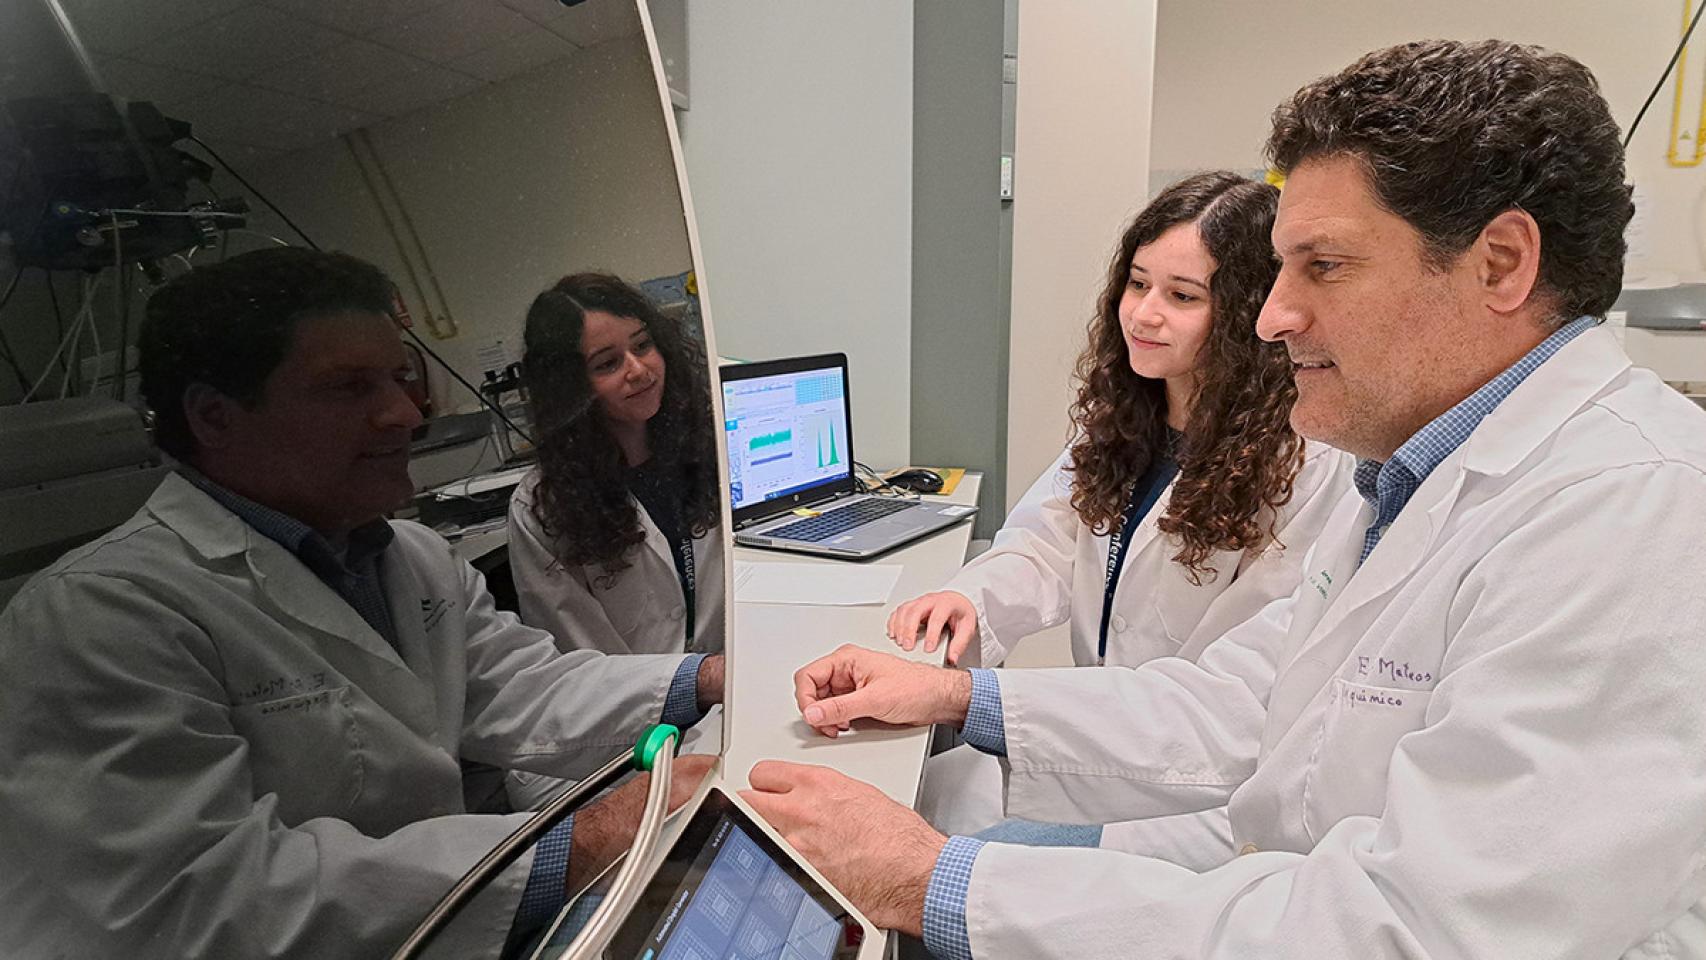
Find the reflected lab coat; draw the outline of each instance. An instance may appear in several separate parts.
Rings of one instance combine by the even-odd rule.
[[[478,575],[427,528],[399,521],[380,568],[401,655],[291,554],[174,474],[129,522],[56,563],[20,592],[0,617],[0,937],[6,956],[261,957],[368,957],[388,954],[460,875],[525,817],[464,815],[458,758],[562,776],[583,776],[658,719],[680,656],[609,658],[587,652],[560,654],[546,635],[495,609]],[[532,862],[526,853],[445,930],[434,956],[495,956],[504,941]]]
[[[1179,545],[1157,529],[1172,484],[1135,531],[1117,582],[1108,630],[1107,666],[1132,667],[1164,655],[1195,659],[1210,642],[1278,598],[1289,596],[1300,580],[1303,558],[1342,496],[1353,489],[1354,458],[1322,444],[1309,443],[1289,501],[1277,512],[1277,540],[1246,551],[1216,551],[1208,562],[1219,574],[1196,585],[1173,559]],[[1071,507],[1070,453],[1063,453],[1016,505],[989,550],[969,563],[943,588],[966,595],[977,610],[982,663],[1001,663],[1021,638],[1067,621],[1075,664],[1095,666],[1110,536],[1093,532]],[[1001,819],[1000,773],[993,758],[965,747],[931,759],[919,808],[940,830],[973,833]],[[1183,818],[1167,824],[1147,822],[1109,824],[1102,833],[1101,846],[1116,849],[1140,848],[1178,858],[1213,856],[1199,849],[1201,838],[1218,837],[1223,848],[1229,843],[1223,813],[1207,812],[1190,832],[1193,841],[1174,851],[1155,846],[1180,835]]]
[[[645,532],[645,541],[630,553],[631,566],[614,576],[605,576],[600,565],[565,566],[557,562],[545,534],[533,512],[533,492],[539,477],[537,469],[529,472],[511,497],[508,520],[509,552],[522,621],[553,633],[561,650],[586,649],[609,653],[721,652],[724,647],[724,543],[718,529],[695,539],[695,639],[688,645],[684,630],[685,604],[673,557],[674,545],[668,542],[639,501],[630,496]]]
[[[1201,874],[1155,859],[1103,850],[984,847],[971,876],[966,920],[976,956],[1547,958],[1670,957],[1706,955],[1706,928],[1698,904],[1706,879],[1706,589],[1706,415],[1629,360],[1608,330],[1584,332],[1531,375],[1429,476],[1360,569],[1357,556],[1372,512],[1354,492],[1343,499],[1308,558],[1300,590],[1210,646],[1197,663],[1165,658],[1133,670],[1001,671],[1010,814],[1097,823],[1227,805],[1238,856]]]

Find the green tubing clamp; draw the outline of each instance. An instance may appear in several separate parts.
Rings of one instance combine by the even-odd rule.
[[[672,739],[679,745],[680,737],[680,730],[672,725],[660,723],[652,726],[638,739],[633,754],[632,763],[638,770],[651,771],[658,752],[663,748],[664,744]]]

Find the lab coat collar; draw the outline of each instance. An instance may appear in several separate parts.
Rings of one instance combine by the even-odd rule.
[[[145,505],[148,512],[164,525],[178,534],[205,560],[214,560],[246,552],[257,533],[246,523],[180,474],[174,472],[167,475]]]
[[[1154,540],[1161,535],[1158,524],[1160,517],[1164,514],[1177,480],[1177,475],[1168,483],[1152,507],[1138,524],[1131,537],[1127,550],[1128,559],[1137,556]],[[1134,565],[1129,563],[1121,571],[1120,581],[1116,585],[1116,598],[1120,587],[1126,579],[1124,573]]]
[[[645,538],[644,543],[664,564],[667,569],[674,570],[674,545],[669,542],[639,499],[630,494],[629,498],[636,509]]]
[[[1560,429],[1565,422],[1631,364],[1609,331],[1601,327],[1582,332],[1536,369],[1478,424],[1462,446],[1432,469],[1371,554],[1346,584],[1344,594],[1324,618],[1322,626],[1331,628],[1358,607],[1383,596],[1408,578],[1432,549],[1470,475],[1500,476],[1514,469]]]
[[[210,562],[243,554],[258,589],[276,606],[276,611],[320,633],[328,634],[398,668],[405,667],[397,652],[342,598],[282,545],[267,537],[185,478],[175,473],[168,475],[147,503],[148,512],[180,536],[203,559]],[[393,564],[404,561],[395,557],[396,542],[386,549]]]
[[[1466,471],[1488,476],[1501,476],[1516,468],[1589,401],[1631,367],[1631,362],[1612,332],[1603,325],[1583,332],[1559,349],[1558,353],[1539,367],[1484,420],[1465,443],[1463,465]]]

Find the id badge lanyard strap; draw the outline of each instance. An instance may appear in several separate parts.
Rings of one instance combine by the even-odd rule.
[[[1137,528],[1154,507],[1160,496],[1178,473],[1178,465],[1170,458],[1162,458],[1155,461],[1139,482],[1133,486],[1132,496],[1120,523],[1110,533],[1108,556],[1105,574],[1104,597],[1098,635],[1098,663],[1105,662],[1107,639],[1115,594],[1126,554]]]
[[[694,547],[694,539],[689,535],[683,533],[675,546],[674,556],[675,564],[682,590],[685,610],[685,642],[688,649],[692,647],[695,635],[696,617],[696,577]]]

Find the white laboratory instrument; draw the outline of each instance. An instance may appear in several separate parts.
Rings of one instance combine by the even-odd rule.
[[[141,414],[130,405],[102,397],[82,397],[0,407],[0,529],[6,532],[0,544],[0,606],[32,575],[70,548],[109,530],[133,514],[148,498],[169,470],[152,442]]]

